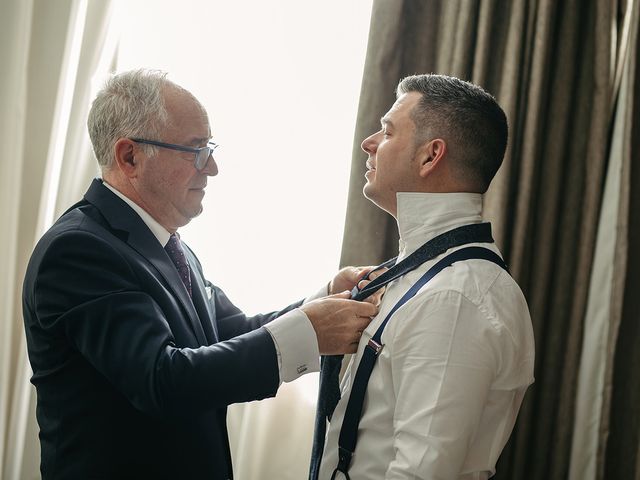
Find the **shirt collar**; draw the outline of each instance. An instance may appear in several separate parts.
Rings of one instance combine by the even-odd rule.
[[[126,196],[114,187],[109,184],[103,179],[103,184],[132,208],[140,217],[163,247],[168,243],[171,234],[146,211],[132,200]]]
[[[444,232],[463,225],[482,222],[482,194],[472,193],[432,193],[410,192],[397,192],[397,221],[400,238],[399,243],[399,261],[414,251],[427,241]]]

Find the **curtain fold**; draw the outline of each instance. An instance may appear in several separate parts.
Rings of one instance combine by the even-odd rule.
[[[229,406],[227,420],[234,472],[234,478],[250,480],[259,479],[296,480],[305,478],[308,474],[311,446],[310,437],[313,431],[318,375],[308,374],[294,382],[281,384],[276,397],[255,402],[234,404]]]
[[[536,339],[536,382],[526,395],[514,432],[498,464],[496,478],[567,478],[570,466],[577,389],[585,317],[606,174],[611,152],[611,133],[613,128],[615,67],[621,50],[618,33],[632,3],[607,0],[542,0],[525,2],[475,1],[410,1],[387,2],[375,1],[355,136],[348,207],[341,264],[373,264],[396,254],[397,232],[393,220],[362,197],[366,156],[358,147],[363,138],[378,129],[378,121],[394,100],[394,87],[404,75],[432,72],[453,75],[481,85],[495,95],[509,117],[510,139],[504,162],[485,198],[484,216],[494,224],[494,235],[529,303]],[[634,259],[620,250],[615,261],[628,266]],[[614,326],[622,311],[611,308],[608,321]],[[607,442],[601,431],[596,441],[600,449]],[[610,347],[609,360],[622,350]]]
[[[17,231],[20,221],[19,205],[17,200],[20,194],[19,182],[23,168],[22,162],[11,160],[22,158],[23,150],[26,87],[27,57],[29,46],[28,27],[33,6],[30,0],[10,2],[3,7],[3,14],[0,18],[0,60],[3,66],[2,85],[0,92],[0,134],[3,138],[0,142],[0,169],[0,221],[8,234],[0,235],[0,250],[6,255],[0,274],[0,307],[2,311],[0,329],[0,477],[15,478],[16,462],[7,455],[13,440],[9,435],[13,407],[15,400],[15,385],[19,383],[18,365],[20,361],[22,344],[19,339],[20,319],[16,314],[14,303],[19,287],[15,282],[18,267],[14,261],[19,247],[18,238],[11,233]]]
[[[69,203],[69,198],[78,199],[96,172],[86,137],[85,121],[88,110],[92,82],[104,77],[105,58],[113,57],[115,42],[106,42],[111,0],[61,0],[54,2],[43,0],[5,0],[0,25],[0,57],[5,68],[0,87],[2,129],[0,128],[2,159],[0,163],[0,219],[5,228],[0,240],[0,247],[5,254],[5,267],[0,273],[1,307],[3,311],[0,342],[0,476],[8,480],[16,479],[39,478],[39,448],[35,418],[35,391],[29,383],[30,371],[27,360],[21,309],[21,286],[27,261],[37,239]]]
[[[622,89],[618,106],[623,125],[620,144],[622,162],[619,212],[617,219],[617,233],[616,253],[611,310],[611,318],[617,320],[617,329],[610,332],[607,339],[607,362],[605,376],[605,391],[600,428],[601,441],[598,453],[598,479],[621,478],[640,479],[640,415],[638,411],[640,400],[640,353],[637,347],[640,321],[640,275],[639,271],[640,257],[637,247],[640,243],[640,221],[638,213],[640,205],[640,122],[640,2],[633,0],[627,3],[627,8],[633,8],[628,43],[628,63],[623,70]]]

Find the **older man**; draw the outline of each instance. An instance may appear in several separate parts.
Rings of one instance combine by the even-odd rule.
[[[366,480],[370,479],[485,480],[495,472],[495,464],[511,432],[526,389],[533,382],[534,342],[527,304],[517,284],[509,274],[492,239],[489,225],[482,223],[482,196],[501,164],[507,141],[507,125],[504,113],[492,96],[477,86],[452,77],[437,75],[421,75],[404,78],[397,88],[397,101],[381,120],[381,129],[363,141],[361,146],[368,155],[364,196],[396,218],[400,236],[400,252],[389,271],[370,284],[388,285],[378,315],[366,329],[342,381],[342,395],[334,411],[321,411],[331,419],[322,458],[322,439],[315,438],[315,456],[311,478]]]
[[[93,181],[82,201],[71,207],[40,240],[28,265],[23,292],[25,329],[37,398],[37,413],[42,451],[41,468],[43,479],[205,478],[212,480],[233,477],[225,422],[226,408],[231,403],[255,400],[275,395],[280,383],[318,369],[318,354],[354,351],[361,333],[377,310],[373,304],[353,301],[343,294],[292,305],[279,312],[247,318],[220,289],[203,278],[202,267],[191,250],[182,243],[176,231],[200,213],[208,178],[217,174],[208,115],[194,96],[157,72],[133,71],[114,76],[94,100],[87,125],[103,177]],[[337,293],[353,287],[363,270],[345,268],[330,282]]]

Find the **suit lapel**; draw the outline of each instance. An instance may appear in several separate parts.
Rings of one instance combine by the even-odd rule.
[[[205,333],[210,344],[217,343],[219,338],[217,327],[215,320],[215,308],[213,300],[213,290],[209,286],[209,292],[207,292],[202,276],[198,274],[200,272],[194,268],[196,264],[189,249],[185,249],[187,258],[191,267],[192,291],[192,299]]]
[[[201,345],[208,344],[201,322],[186,289],[175,268],[165,251],[153,234],[135,211],[103,185],[101,180],[95,179],[85,195],[85,199],[94,205],[100,210],[104,217],[114,229],[128,233],[125,242],[156,268],[182,306],[192,331]]]

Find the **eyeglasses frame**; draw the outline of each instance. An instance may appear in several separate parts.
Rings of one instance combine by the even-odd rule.
[[[142,144],[146,144],[163,148],[179,151],[194,153],[194,165],[197,170],[201,170],[205,168],[209,158],[212,155],[214,150],[220,146],[210,140],[205,147],[190,147],[182,145],[167,143],[158,141],[139,138],[130,138],[131,141]],[[205,157],[200,157],[205,159],[203,160],[198,160],[201,154],[201,152],[209,149],[209,154]]]

